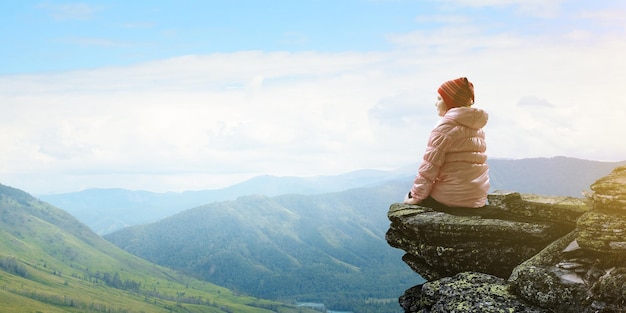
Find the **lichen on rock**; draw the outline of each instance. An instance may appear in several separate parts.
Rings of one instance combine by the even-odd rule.
[[[626,166],[616,168],[611,174],[596,181],[591,187],[594,192],[589,199],[535,195],[523,195],[513,192],[495,192],[489,196],[489,206],[483,209],[443,210],[393,203],[388,214],[391,224],[387,234],[388,244],[406,252],[403,259],[408,265],[429,281],[408,290],[398,299],[405,312],[433,313],[458,312],[522,312],[603,313],[626,312]]]
[[[533,313],[544,312],[540,309],[532,307],[522,301],[509,291],[509,287],[504,279],[483,273],[473,272],[465,272],[421,285],[410,289],[400,298],[400,302],[406,312],[469,312],[482,313],[491,312],[495,313],[522,312]]]
[[[574,214],[582,214],[579,203],[574,203],[561,210],[566,211],[564,220],[554,220],[555,212],[546,216],[546,210],[540,210],[546,203],[525,201],[519,194],[502,192],[490,195],[490,201],[498,204],[479,209],[457,209],[444,212],[414,205],[396,204],[391,205],[388,215],[391,225],[386,236],[388,243],[392,246],[408,252],[402,259],[413,269],[429,281],[467,271],[477,271],[505,278],[509,276],[514,267],[534,255],[550,243],[573,229],[576,221],[570,216]]]
[[[616,214],[626,215],[626,165],[615,168],[609,175],[608,175],[599,179],[590,186],[593,191],[592,199],[596,210],[611,211]]]

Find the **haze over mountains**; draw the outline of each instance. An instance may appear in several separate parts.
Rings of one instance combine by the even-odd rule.
[[[110,233],[128,226],[153,222],[190,208],[218,201],[233,200],[242,195],[264,195],[269,197],[285,194],[295,194],[310,195],[342,191],[354,188],[370,187],[389,184],[397,187],[397,201],[401,200],[404,194],[409,188],[417,168],[416,164],[389,171],[377,170],[363,170],[335,176],[295,177],[260,176],[226,188],[213,190],[188,191],[180,193],[156,193],[145,191],[133,191],[121,189],[90,189],[78,192],[48,195],[40,195],[39,198],[67,211],[101,235]],[[513,160],[503,159],[489,159],[491,186],[492,190],[511,190],[523,193],[533,193],[579,197],[599,177],[606,175],[615,167],[626,162],[604,162],[563,157],[537,158]]]
[[[386,181],[405,176],[392,171],[363,170],[336,176],[292,177],[260,176],[226,188],[213,190],[187,191],[180,193],[171,192],[167,193],[157,193],[146,191],[133,191],[122,189],[89,189],[78,192],[48,195],[41,195],[39,198],[66,210],[87,224],[99,234],[109,233],[127,226],[152,222],[190,208],[218,201],[232,200],[244,195],[264,195],[269,197],[284,194],[320,194],[376,185]]]

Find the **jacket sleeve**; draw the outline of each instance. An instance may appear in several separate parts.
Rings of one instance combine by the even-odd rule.
[[[441,166],[444,164],[447,152],[450,148],[452,140],[448,134],[442,129],[438,127],[431,132],[428,142],[427,148],[420,165],[411,190],[411,197],[418,201],[421,201],[428,197],[430,194],[434,184],[438,178]]]

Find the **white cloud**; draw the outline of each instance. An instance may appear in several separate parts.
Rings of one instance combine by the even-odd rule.
[[[615,23],[615,22],[623,24],[624,22],[624,16],[625,12],[624,7],[620,9],[602,10],[596,10],[594,11],[590,10],[586,10],[578,13],[574,15],[574,17],[584,19],[590,19],[595,21],[599,23]]]
[[[300,53],[250,51],[205,55],[192,55],[123,67],[66,72],[0,76],[0,144],[4,147],[0,159],[2,182],[34,193],[73,190],[88,187],[118,187],[159,191],[213,188],[258,174],[295,175],[313,175],[339,173],[361,168],[394,168],[420,160],[430,130],[437,118],[434,103],[436,89],[443,81],[461,76],[468,76],[476,85],[477,105],[491,113],[487,130],[490,157],[522,157],[562,155],[601,160],[626,160],[626,149],[620,137],[626,130],[621,78],[626,74],[625,45],[619,38],[595,39],[591,46],[584,39],[552,38],[525,38],[509,34],[484,35],[479,29],[446,28],[433,32],[417,32],[393,37],[399,49],[386,52]]]
[[[510,6],[515,7],[519,14],[533,17],[542,18],[552,18],[557,16],[561,11],[561,5],[567,1],[565,0],[447,0],[441,2],[449,3],[454,5],[472,7],[506,7]]]
[[[135,43],[123,42],[104,38],[84,37],[79,38],[66,38],[61,40],[61,41],[82,46],[91,46],[107,48],[118,47],[128,47],[136,45]]]
[[[421,15],[416,17],[416,21],[420,23],[430,23],[435,22],[433,23],[455,24],[461,24],[466,23],[471,21],[470,17],[463,15],[455,15],[449,14],[451,15],[436,14],[438,15]]]
[[[471,57],[477,49],[498,49],[517,48],[523,44],[522,39],[512,34],[503,34],[489,35],[485,34],[485,27],[478,27],[469,25],[459,26],[454,25],[434,30],[416,30],[412,32],[403,34],[393,34],[388,36],[389,40],[399,47],[417,49],[421,50],[425,53],[434,54],[429,58],[443,57],[447,57],[451,54],[458,55],[466,54]]]
[[[50,16],[57,20],[88,20],[92,18],[95,13],[101,10],[100,8],[84,3],[75,3],[57,4],[53,4],[49,2],[44,2],[37,5],[36,7],[43,10],[47,11]]]
[[[534,96],[526,96],[521,98],[517,104],[518,106],[527,107],[554,107],[554,105],[545,99],[536,97]]]

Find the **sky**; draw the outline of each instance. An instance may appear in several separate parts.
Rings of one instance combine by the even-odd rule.
[[[258,175],[295,176],[335,175],[361,169],[393,169],[420,163],[431,128],[437,123],[436,90],[444,81],[465,76],[475,85],[476,106],[490,113],[486,131],[489,158],[519,158],[563,156],[602,161],[626,161],[626,94],[626,2],[617,0],[332,0],[130,1],[124,0],[86,1],[23,0],[0,3],[0,183],[36,194],[69,192],[92,188],[121,188],[162,192],[222,188]]]

